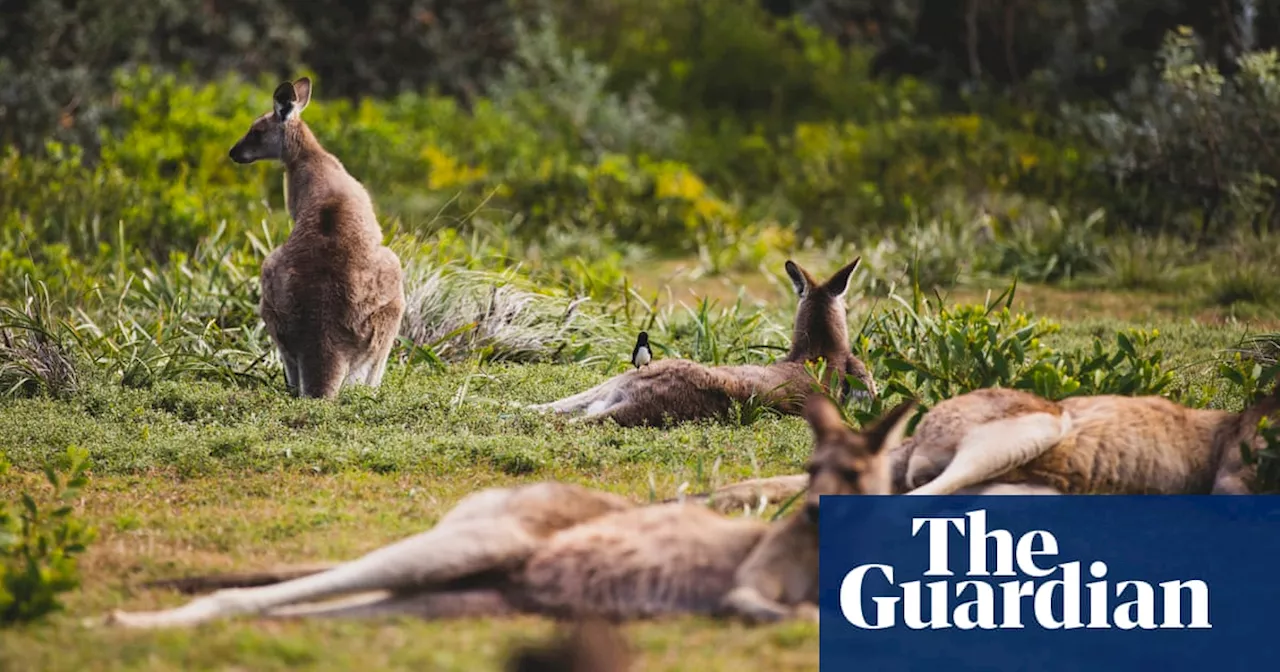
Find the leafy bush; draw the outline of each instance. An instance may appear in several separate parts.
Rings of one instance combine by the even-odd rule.
[[[388,95],[431,87],[451,95],[476,95],[512,50],[512,25],[519,15],[509,0],[477,0],[461,3],[444,0],[382,0],[358,6],[326,0],[221,0],[217,2],[136,3],[125,0],[33,0],[7,9],[0,36],[0,142],[35,152],[53,132],[62,140],[93,146],[102,125],[114,123],[111,73],[118,68],[145,65],[185,71],[204,79],[215,79],[233,70],[249,76],[286,77],[305,64],[318,74],[329,96]]]
[[[515,52],[503,71],[487,88],[488,96],[497,107],[511,110],[545,128],[542,135],[554,138],[577,137],[594,153],[668,153],[681,139],[683,125],[679,118],[658,107],[644,81],[621,94],[608,89],[610,72],[607,66],[589,61],[582,49],[567,49],[562,43],[555,19],[545,17],[532,28],[521,22],[515,23]]]
[[[1246,408],[1258,403],[1265,397],[1277,391],[1276,385],[1280,380],[1280,364],[1267,351],[1274,347],[1273,336],[1264,336],[1254,342],[1255,347],[1263,346],[1252,351],[1238,352],[1218,365],[1218,374],[1241,390]],[[1280,425],[1275,418],[1264,416],[1259,418],[1257,430],[1263,442],[1263,448],[1256,451],[1246,443],[1239,445],[1244,462],[1257,466],[1256,491],[1266,493],[1280,492]]]
[[[1275,50],[1246,53],[1237,59],[1235,72],[1229,76],[1202,60],[1198,43],[1189,30],[1169,34],[1161,50],[1158,72],[1136,78],[1130,90],[1118,100],[1118,110],[1088,116],[1082,123],[1086,133],[1101,147],[1102,164],[1117,183],[1115,204],[1123,215],[1146,228],[1195,233],[1203,239],[1219,239],[1238,227],[1275,228],[1280,222],[1280,154],[1271,149],[1271,139],[1280,134],[1280,57]]]
[[[25,491],[17,505],[0,503],[0,628],[38,619],[61,608],[58,595],[79,586],[76,558],[95,537],[95,531],[73,516],[72,503],[87,482],[88,452],[72,446],[66,453],[66,482],[52,466],[46,466],[44,473],[53,493],[49,498],[38,499]],[[9,467],[0,454],[0,476]]]
[[[889,223],[900,220],[917,208],[935,209],[952,189],[967,194],[1004,191],[1033,194],[1043,199],[1058,198],[1088,189],[1086,155],[1079,149],[975,115],[916,115],[906,112],[891,120],[870,125],[819,123],[801,125],[781,140],[775,178],[782,193],[810,227],[849,234],[850,223]]]
[[[663,107],[679,113],[699,125],[728,121],[747,133],[759,125],[769,133],[787,129],[799,121],[826,119],[866,121],[891,118],[903,110],[933,108],[934,92],[910,80],[888,88],[869,76],[869,52],[845,48],[798,16],[779,19],[769,15],[759,3],[730,0],[612,0],[606,3],[571,0],[549,4],[572,43],[583,45],[589,56],[611,68],[614,90],[626,91],[652,79],[654,97]]]
[[[993,236],[996,257],[989,270],[998,275],[1012,276],[1038,282],[1056,282],[1096,273],[1105,259],[1105,249],[1098,230],[1105,213],[1097,209],[1079,222],[1068,222],[1056,208],[1051,208],[1041,225],[1012,224],[1006,231],[996,230]]]
[[[917,399],[925,409],[943,400],[981,388],[996,387],[1027,390],[1050,399],[1062,399],[1070,396],[1104,394],[1138,395],[1163,393],[1173,382],[1173,374],[1163,367],[1163,351],[1150,349],[1159,333],[1130,330],[1116,333],[1113,346],[1096,336],[1088,352],[1060,352],[1047,347],[1041,339],[1060,328],[1050,320],[1036,320],[1010,311],[1016,284],[982,305],[944,307],[926,299],[917,291],[912,303],[895,296],[901,307],[876,315],[864,326],[853,351],[872,367],[882,395],[856,413],[863,423],[885,410],[886,399],[902,396]]]

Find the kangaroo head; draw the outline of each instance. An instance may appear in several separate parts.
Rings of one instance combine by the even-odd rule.
[[[891,476],[889,472],[889,454],[902,440],[916,402],[910,399],[884,414],[868,428],[855,432],[846,425],[836,406],[824,395],[812,393],[806,401],[804,415],[814,434],[814,448],[807,466],[809,484],[806,496],[805,513],[812,522],[817,523],[820,495],[891,494]]]
[[[834,364],[831,359],[842,359],[850,353],[847,331],[847,312],[844,298],[849,286],[851,275],[860,263],[860,256],[833,274],[825,283],[819,284],[810,273],[789,259],[784,266],[797,294],[799,301],[794,327],[790,359],[812,360],[818,357],[824,357]]]
[[[229,153],[231,159],[237,163],[246,164],[265,159],[283,160],[290,137],[301,124],[300,114],[309,102],[311,95],[311,83],[309,78],[303,77],[294,82],[285,82],[279,85],[273,95],[273,110],[257,118],[251,125],[248,131],[232,148]]]

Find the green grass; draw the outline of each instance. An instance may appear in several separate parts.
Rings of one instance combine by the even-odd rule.
[[[671,478],[702,460],[709,467],[718,457],[728,464],[749,464],[753,458],[769,464],[797,464],[807,446],[802,423],[768,419],[741,428],[708,423],[684,425],[668,431],[617,428],[611,425],[567,425],[566,421],[511,406],[508,402],[548,401],[586,388],[604,377],[595,367],[543,365],[493,365],[484,367],[456,366],[439,375],[424,367],[393,367],[381,389],[346,388],[336,403],[288,398],[277,388],[238,388],[209,383],[161,383],[146,391],[99,386],[68,400],[33,399],[10,402],[0,412],[0,432],[11,445],[7,452],[15,466],[32,470],[73,443],[90,449],[96,474],[129,475],[160,471],[180,478],[232,473],[280,471],[326,475],[351,469],[380,473],[406,472],[447,479],[482,469],[517,476],[539,476],[554,472],[649,467]]]
[[[513,407],[509,402],[541,402],[578,391],[624,369],[620,358],[583,364],[462,363],[438,366],[393,364],[381,390],[347,388],[336,402],[290,399],[279,383],[245,387],[223,382],[159,382],[142,390],[94,379],[67,397],[17,399],[0,406],[0,441],[18,476],[0,484],[0,497],[9,500],[39,484],[38,466],[73,444],[89,449],[94,468],[79,507],[101,534],[82,560],[83,587],[66,598],[67,610],[42,623],[0,631],[0,669],[82,670],[279,669],[497,669],[509,646],[550,632],[550,624],[536,619],[431,623],[414,621],[261,623],[248,620],[214,624],[188,632],[134,632],[82,627],[81,621],[115,608],[145,609],[177,604],[181,595],[138,588],[145,580],[191,573],[348,558],[426,528],[463,496],[482,487],[548,479],[585,483],[643,500],[672,496],[684,481],[696,489],[744,477],[795,472],[811,445],[803,420],[762,414],[750,423],[698,423],[662,430],[576,425]],[[644,670],[816,669],[817,627],[798,623],[758,629],[684,617],[626,627]],[[1214,361],[1252,329],[1246,325],[1205,323],[1167,316],[1129,321],[1086,314],[1047,338],[1051,347],[1070,352],[1126,327],[1157,328],[1178,389],[1207,384],[1217,391],[1212,405],[1236,407],[1240,400],[1215,383]],[[771,319],[782,321],[789,306],[778,305]],[[851,325],[862,322],[856,305]]]

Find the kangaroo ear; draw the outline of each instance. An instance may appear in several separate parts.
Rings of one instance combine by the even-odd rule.
[[[307,77],[302,77],[295,81],[292,85],[296,95],[296,112],[301,113],[309,103],[312,91],[312,87],[311,80]]]
[[[277,87],[273,95],[274,111],[277,118],[282,121],[286,120],[295,114],[297,106],[297,93],[293,84],[289,82],[284,82]]]
[[[901,443],[905,434],[907,426],[917,405],[917,400],[909,399],[881,416],[872,426],[862,432],[867,441],[867,446],[873,454],[891,451]]]
[[[802,299],[814,285],[808,273],[797,264],[791,260],[787,260],[784,267],[798,296]]]
[[[831,294],[838,298],[843,296],[847,291],[852,273],[856,270],[860,263],[860,257],[854,259],[854,261],[837,271],[826,283],[826,287]]]
[[[811,428],[816,439],[820,439],[834,432],[849,430],[840,414],[838,408],[823,394],[813,393],[807,397],[803,411],[804,416]]]

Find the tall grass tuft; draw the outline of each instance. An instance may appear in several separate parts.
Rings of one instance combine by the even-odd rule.
[[[0,304],[0,396],[30,397],[44,394],[55,397],[68,397],[79,389],[80,381],[65,323],[57,320],[47,289],[40,283],[33,289],[29,283],[27,294],[22,309]]]
[[[536,362],[545,361],[585,361],[593,348],[622,343],[621,330],[601,313],[582,310],[586,298],[570,298],[538,290],[513,269],[495,272],[411,260],[406,263],[406,312],[401,327],[401,336],[412,348],[429,351],[428,358],[454,362],[477,358],[486,361]]]

